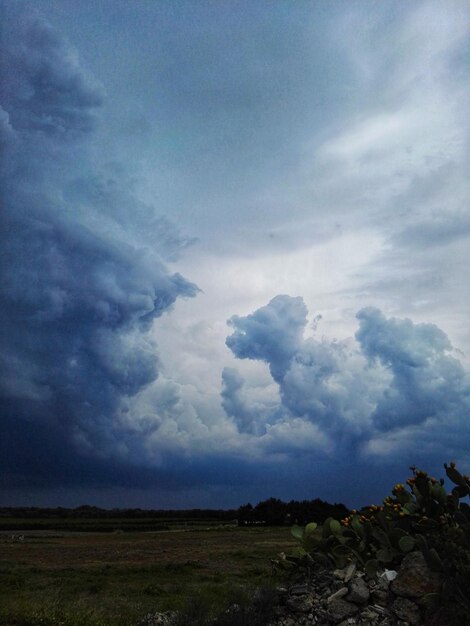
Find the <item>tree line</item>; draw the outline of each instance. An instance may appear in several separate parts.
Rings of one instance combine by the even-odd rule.
[[[239,526],[254,525],[288,525],[296,523],[302,525],[312,521],[322,523],[326,518],[331,517],[338,519],[345,517],[349,511],[342,503],[331,504],[320,499],[284,502],[274,497],[260,502],[254,506],[250,503],[245,504],[236,509],[161,509],[121,508],[106,509],[89,505],[82,505],[76,508],[54,507],[43,508],[39,507],[0,507],[0,518],[39,519],[49,518],[70,519],[145,519],[156,518],[168,520],[217,520],[221,522],[227,522],[237,520]]]
[[[312,521],[319,523],[323,523],[328,517],[333,517],[337,520],[343,518],[350,512],[344,504],[338,503],[331,504],[320,499],[296,501],[292,500],[287,503],[275,498],[270,498],[253,506],[249,503],[240,507],[237,512],[238,525],[289,525],[294,524],[304,525]]]

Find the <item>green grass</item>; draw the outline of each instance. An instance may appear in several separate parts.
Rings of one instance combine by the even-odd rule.
[[[274,582],[270,561],[281,550],[288,551],[293,544],[288,528],[220,529],[205,529],[151,533],[128,533],[51,536],[27,536],[23,543],[0,543],[0,623],[4,626],[56,626],[129,626],[135,624],[147,614],[167,610],[194,610],[194,598],[199,597],[210,614],[215,615],[232,601],[234,593],[247,594],[252,589]]]

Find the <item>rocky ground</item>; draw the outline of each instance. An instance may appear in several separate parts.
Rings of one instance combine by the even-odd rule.
[[[438,576],[428,568],[423,556],[420,552],[411,552],[403,560],[399,571],[386,570],[375,580],[371,580],[353,564],[343,569],[316,571],[307,583],[286,588],[278,588],[274,596],[274,618],[267,622],[266,626],[425,626],[425,598],[428,594],[437,592],[439,585]],[[171,626],[176,620],[176,615],[167,613],[147,616],[146,620],[141,622],[142,626]],[[233,623],[238,624],[235,615],[239,609],[235,604],[230,610],[234,615]]]
[[[425,605],[425,595],[437,591],[439,583],[437,575],[428,569],[421,552],[412,552],[405,557],[398,572],[386,570],[377,580],[370,580],[352,564],[344,569],[331,572],[325,571],[314,576],[310,584],[294,587],[284,592],[285,601],[276,608],[277,617],[272,626],[315,626],[330,625],[347,626],[351,625],[364,626],[418,626],[424,623]]]

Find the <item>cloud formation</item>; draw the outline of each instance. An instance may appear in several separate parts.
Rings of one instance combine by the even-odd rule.
[[[371,489],[370,465],[379,470],[395,462],[399,481],[408,463],[439,464],[451,455],[466,463],[469,435],[468,355],[452,349],[451,342],[466,351],[468,332],[468,135],[468,8],[457,2],[380,3],[375,6],[299,3],[286,12],[281,4],[268,8],[256,3],[214,11],[212,2],[178,3],[169,12],[162,3],[115,3],[111,21],[102,1],[2,1],[2,106],[0,110],[2,219],[0,455],[4,485],[53,485],[159,486],[167,496],[197,486],[196,507],[219,484],[219,503],[234,505],[249,498],[322,496],[342,499]],[[68,33],[83,53],[83,61],[57,32]],[[313,333],[308,309],[323,319]],[[35,15],[38,7],[59,31]],[[126,41],[116,63],[116,41]],[[233,330],[225,345],[227,318]]]
[[[407,425],[417,425],[436,417],[444,420],[459,411],[469,412],[470,388],[468,378],[460,362],[451,355],[452,345],[443,331],[433,324],[414,324],[409,320],[386,319],[378,309],[368,308],[360,311],[357,316],[360,322],[360,327],[356,335],[364,355],[370,359],[380,361],[392,374],[392,380],[382,395],[372,415],[373,424],[381,431],[395,430]]]
[[[263,360],[268,364],[274,380],[278,383],[282,407],[278,407],[276,425],[298,419],[316,426],[336,452],[348,450],[350,454],[372,453],[374,448],[370,443],[384,437],[398,440],[407,427],[414,427],[407,445],[413,447],[431,422],[444,432],[458,414],[468,415],[470,406],[470,380],[462,365],[452,354],[452,345],[443,331],[433,324],[415,324],[409,319],[386,318],[377,308],[365,308],[358,312],[359,327],[355,340],[335,341],[302,337],[307,323],[306,308],[301,299],[280,295],[247,317],[232,317],[228,323],[236,329],[227,339],[227,345],[238,358]],[[240,401],[241,379],[232,371],[223,391],[225,411],[242,424],[251,414],[250,408]],[[389,446],[387,453],[396,452],[396,446]]]
[[[222,372],[222,406],[227,416],[233,418],[239,432],[259,436],[264,435],[272,423],[276,423],[280,419],[279,410],[279,397],[272,397],[271,389],[263,387],[248,387],[245,380],[236,368],[225,367]]]
[[[290,363],[293,356],[299,349],[302,339],[302,335],[306,322],[307,310],[302,298],[288,298],[284,296],[275,296],[268,305],[245,317],[233,316],[228,323],[235,328],[235,332],[227,339],[226,344],[238,358],[246,358],[265,361],[269,365],[271,373],[275,381],[279,382],[283,377]]]
[[[32,11],[23,11],[15,4],[4,4],[3,11],[2,53],[3,57],[1,135],[4,146],[1,177],[2,197],[2,277],[0,291],[1,359],[2,459],[9,473],[38,471],[48,450],[57,458],[56,472],[47,461],[51,482],[66,466],[87,465],[86,456],[96,460],[126,453],[126,434],[121,422],[126,413],[126,401],[158,378],[159,368],[156,346],[149,334],[153,321],[169,310],[178,298],[195,296],[198,288],[177,273],[170,273],[164,259],[173,258],[189,242],[178,236],[176,229],[136,199],[126,187],[128,182],[99,169],[87,150],[104,96],[102,88],[81,68],[76,53],[55,31]]]

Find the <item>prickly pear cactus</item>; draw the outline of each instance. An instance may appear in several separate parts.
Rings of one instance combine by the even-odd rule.
[[[396,484],[381,505],[369,505],[358,511],[354,510],[340,521],[329,517],[321,527],[313,522],[304,527],[293,526],[292,533],[299,543],[298,551],[289,557],[284,557],[284,564],[309,565],[315,563],[342,568],[353,560],[372,578],[383,568],[398,568],[404,556],[412,550],[420,550],[431,568],[439,572],[443,581],[440,595],[434,603],[449,626],[465,624],[470,614],[470,506],[460,500],[470,496],[470,478],[457,470],[455,463],[444,464],[447,477],[454,485],[449,494],[444,488],[444,479],[438,480],[413,466],[411,470],[412,474],[404,484]]]

